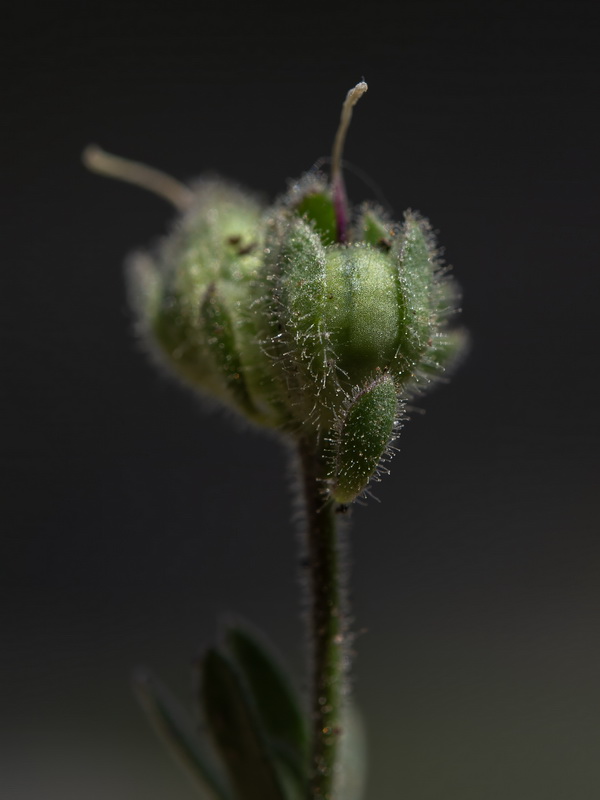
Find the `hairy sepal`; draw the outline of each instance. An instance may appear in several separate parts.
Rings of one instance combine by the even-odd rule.
[[[335,354],[332,350],[326,323],[327,290],[325,250],[319,237],[308,222],[283,210],[270,219],[263,278],[263,291],[267,300],[265,306],[269,322],[268,327],[267,346],[273,358],[273,372],[283,380],[295,431],[309,427],[317,431],[333,423],[335,398],[341,393],[335,374]]]
[[[308,223],[319,237],[321,243],[325,246],[336,243],[337,237],[337,224],[334,205],[331,193],[331,188],[321,175],[309,173],[292,186],[284,199],[283,204]]]
[[[365,491],[389,452],[398,425],[399,405],[395,383],[391,375],[384,373],[377,376],[364,386],[355,390],[337,421],[333,438],[331,473],[329,491],[334,500],[343,504],[349,504]]]
[[[393,374],[401,386],[411,392],[419,391],[433,378],[443,375],[446,365],[457,360],[464,339],[450,330],[449,326],[457,310],[458,292],[454,283],[443,268],[433,233],[428,221],[413,212],[407,211],[400,235],[394,239],[391,252],[396,260],[399,290],[399,307],[401,316],[400,333],[397,352],[392,367]]]
[[[224,397],[235,407],[251,419],[261,419],[250,395],[246,379],[246,369],[241,357],[241,345],[235,319],[227,305],[226,298],[230,301],[229,305],[235,305],[235,300],[218,289],[215,282],[208,287],[203,299],[200,311],[204,329],[204,341],[208,356],[213,362],[216,374],[220,376],[223,386]]]

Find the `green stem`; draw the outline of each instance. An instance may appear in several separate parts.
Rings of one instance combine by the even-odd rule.
[[[340,718],[345,686],[345,638],[347,619],[340,567],[340,544],[338,539],[336,503],[324,497],[323,491],[325,474],[316,443],[304,440],[299,443],[299,450],[305,508],[306,554],[309,600],[308,619],[312,644],[312,689],[311,708],[312,730],[312,750],[310,767],[309,800],[332,800],[341,731]]]

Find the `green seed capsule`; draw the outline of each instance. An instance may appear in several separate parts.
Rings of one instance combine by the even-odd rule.
[[[339,359],[340,368],[346,373],[353,384],[363,383],[376,369],[388,369],[396,353],[400,318],[399,313],[397,277],[393,259],[376,249],[364,245],[350,246],[337,246],[327,248],[327,327],[330,332],[332,347]]]
[[[351,502],[366,489],[391,442],[398,417],[398,405],[397,392],[393,380],[388,373],[376,378],[365,387],[357,391],[338,420],[332,461],[333,465],[330,487],[331,496],[338,502],[346,504]]]

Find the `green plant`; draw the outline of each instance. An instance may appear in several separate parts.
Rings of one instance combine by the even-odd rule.
[[[311,708],[304,710],[266,644],[242,624],[230,625],[220,646],[208,650],[198,667],[198,699],[218,763],[157,679],[141,674],[136,683],[138,694],[157,730],[196,777],[206,798],[260,800],[359,798],[361,780],[350,774],[358,759],[349,749],[360,739],[346,684],[351,633],[340,567],[339,522],[355,499],[369,493],[369,484],[387,469],[409,398],[425,390],[455,362],[465,343],[464,331],[452,326],[458,294],[455,282],[442,267],[429,224],[417,214],[408,211],[402,224],[393,223],[381,209],[369,203],[350,208],[343,183],[341,154],[353,106],[368,87],[361,82],[347,94],[333,150],[330,180],[315,170],[305,175],[268,209],[247,192],[224,181],[205,180],[190,188],[152,169],[88,147],[83,158],[91,169],[143,185],[170,200],[182,212],[175,228],[155,252],[137,254],[130,263],[129,279],[138,329],[154,359],[199,393],[214,397],[251,423],[277,430],[295,448],[304,512],[304,540],[310,611],[309,640],[313,663]]]

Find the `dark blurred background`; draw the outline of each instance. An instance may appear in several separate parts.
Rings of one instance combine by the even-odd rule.
[[[464,321],[472,335],[472,353],[450,384],[437,389],[403,431],[392,474],[352,516],[353,607],[359,638],[353,679],[371,741],[368,800],[589,800],[600,796],[600,577],[598,313],[600,236],[598,16],[593,2],[401,2],[396,6],[371,3],[353,13],[339,6],[268,8],[107,0],[67,11],[60,4],[24,5],[2,30],[4,235],[1,310],[3,431],[2,637],[1,796],[13,798],[192,800],[194,792],[154,739],[130,694],[129,675],[139,663],[152,665],[185,702],[191,699],[190,662],[216,635],[218,616],[239,611],[273,637],[303,686],[302,632],[287,457],[278,443],[204,408],[148,365],[133,337],[121,266],[128,252],[164,234],[173,216],[166,203],[137,189],[91,175],[80,164],[80,151],[88,142],[159,167],[181,179],[213,171],[274,197],[330,148],[343,96],[363,75],[371,87],[355,113],[345,156],[377,183],[397,217],[409,206],[430,218],[464,291]],[[370,188],[350,175],[348,189],[355,200],[374,196]]]

